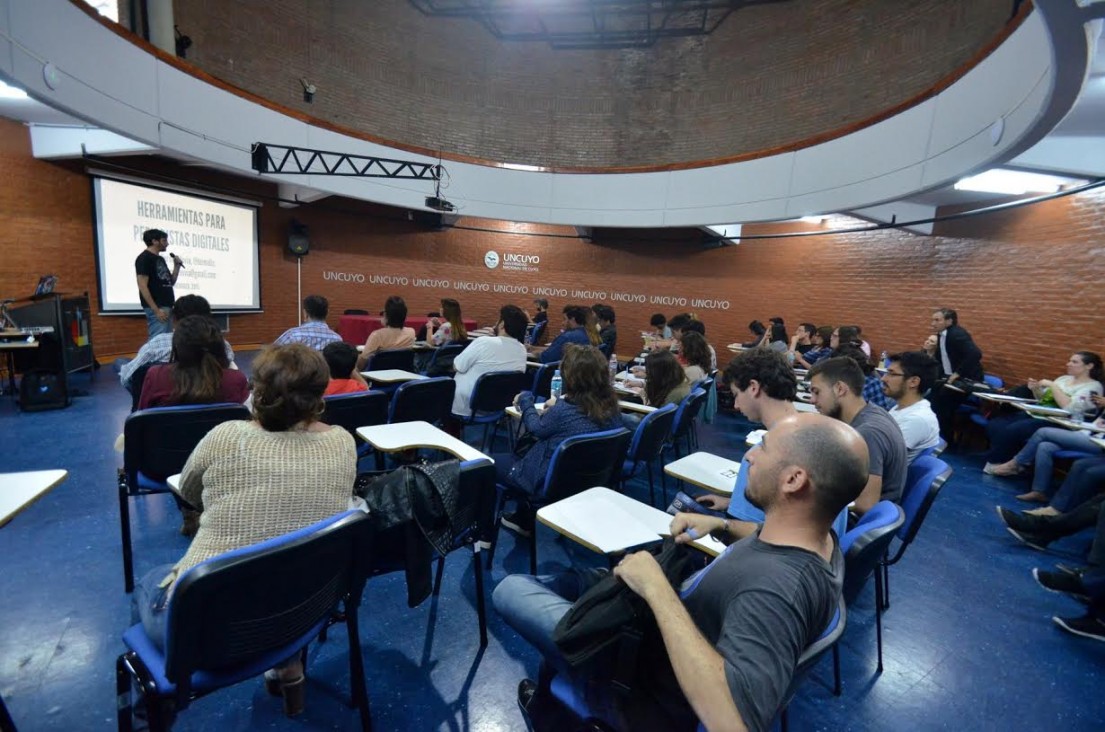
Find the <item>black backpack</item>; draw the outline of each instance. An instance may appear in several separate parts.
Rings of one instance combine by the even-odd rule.
[[[70,403],[65,374],[58,371],[45,369],[32,369],[23,374],[20,385],[19,407],[24,411],[30,412],[69,407]]]

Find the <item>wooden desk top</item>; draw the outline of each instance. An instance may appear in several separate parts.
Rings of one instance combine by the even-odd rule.
[[[663,470],[667,474],[721,496],[731,496],[740,470],[740,463],[708,452],[696,452],[665,465]]]
[[[670,534],[670,524],[673,517],[665,512],[604,487],[595,487],[537,510],[537,519],[547,526],[593,551],[603,554],[616,553],[657,541]],[[696,548],[714,557],[725,549],[724,545],[709,537],[690,543]]]
[[[0,473],[0,526],[4,525],[43,495],[64,481],[68,475],[68,471],[63,469],[7,473]]]
[[[397,452],[410,449],[425,448],[441,450],[449,453],[462,460],[492,459],[490,457],[425,421],[415,421],[360,427],[356,430],[357,435],[375,448],[384,452]]]
[[[366,371],[360,373],[367,380],[383,383],[392,383],[416,380],[420,380],[429,378],[420,374],[400,369],[383,369],[385,370]]]

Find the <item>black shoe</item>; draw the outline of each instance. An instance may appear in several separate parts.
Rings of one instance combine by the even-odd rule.
[[[1073,634],[1099,641],[1105,641],[1105,624],[1091,614],[1078,618],[1063,618],[1056,616],[1052,617],[1053,622],[1061,628]]]
[[[1022,515],[1001,507],[997,507],[997,512],[1008,532],[1022,543],[1038,550],[1045,551],[1048,544],[1052,542],[1053,538],[1042,534],[1033,532],[1028,526],[1032,526],[1032,522]]]
[[[1081,578],[1086,571],[1086,567],[1073,567],[1069,565],[1061,563],[1057,563],[1055,566],[1055,570],[1060,573]]]
[[[1051,572],[1034,568],[1032,573],[1038,584],[1045,589],[1054,592],[1067,594],[1081,599],[1086,597],[1086,591],[1079,576],[1058,572]]]
[[[527,730],[531,732],[535,729],[533,720],[530,709],[538,690],[538,685],[535,681],[528,679],[523,679],[519,684],[517,694],[517,702],[525,723]]]
[[[534,528],[534,515],[532,511],[521,509],[515,512],[503,515],[501,521],[501,525],[521,536],[529,538],[533,536]]]

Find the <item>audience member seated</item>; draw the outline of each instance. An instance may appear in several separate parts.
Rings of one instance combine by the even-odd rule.
[[[563,308],[563,330],[544,350],[540,351],[539,359],[543,364],[563,360],[565,346],[569,344],[592,345],[586,326],[590,311],[586,307],[575,305],[568,305]]]
[[[765,335],[761,345],[777,352],[782,353],[786,353],[789,349],[787,342],[787,334],[785,326],[781,323],[774,323]]]
[[[833,350],[836,356],[836,350],[843,346],[853,345],[862,350],[861,345],[861,340],[855,326],[839,326],[832,332],[830,340],[830,346]]]
[[[525,313],[514,304],[501,307],[499,321],[495,327],[495,336],[477,338],[454,359],[456,389],[452,409],[453,414],[467,416],[471,415],[470,402],[477,380],[485,373],[504,371],[524,372],[526,368],[527,354],[523,344],[528,320]]]
[[[585,325],[584,329],[588,339],[589,345],[597,347],[602,346],[602,341],[600,329],[597,316],[592,309],[587,308],[585,314]]]
[[[762,529],[738,542],[675,589],[649,552],[627,555],[612,571],[647,604],[657,625],[656,634],[644,639],[641,647],[658,649],[635,675],[629,694],[619,694],[593,672],[576,671],[563,660],[553,639],[554,628],[579,596],[607,573],[607,569],[543,576],[513,575],[504,579],[494,591],[493,602],[504,621],[541,652],[547,665],[585,691],[585,703],[607,724],[618,730],[692,730],[699,726],[712,730],[767,730],[781,707],[801,652],[824,631],[836,609],[842,588],[844,561],[829,525],[863,487],[867,472],[864,443],[852,428],[809,413],[783,419],[749,458],[748,495],[766,513]],[[728,521],[698,514],[677,514],[670,526],[679,543],[707,533],[728,534]],[[519,701],[527,715],[537,715],[546,698],[551,671],[543,670],[541,685],[526,680],[519,688]]]
[[[222,403],[244,403],[249,396],[249,386],[245,375],[230,367],[223,338],[218,326],[209,316],[193,315],[177,322],[172,333],[172,352],[170,363],[153,366],[147,371],[138,405],[139,409],[187,404]]]
[[[327,344],[341,341],[341,336],[330,328],[326,322],[328,311],[328,301],[325,297],[318,295],[309,295],[303,300],[302,309],[304,322],[300,325],[287,330],[275,341],[274,345],[287,345],[293,343],[301,343],[316,350],[322,350]]]
[[[146,574],[135,589],[134,602],[145,631],[156,646],[164,649],[166,609],[173,583],[188,569],[213,557],[289,533],[322,520],[349,508],[356,474],[356,449],[352,436],[342,428],[332,428],[316,420],[323,410],[322,396],[330,377],[322,354],[301,344],[264,349],[253,362],[255,420],[226,422],[215,427],[197,446],[181,472],[181,493],[188,502],[202,511],[198,532],[182,559],[174,565],[164,565]],[[302,665],[298,654],[266,674],[266,685],[284,695],[285,712],[290,716],[303,710],[305,687]],[[274,585],[281,577],[273,575]]]
[[[804,352],[794,351],[794,366],[809,369],[814,364],[832,355],[832,346],[830,345],[834,328],[830,326],[821,326],[809,337],[813,347]]]
[[[922,451],[935,447],[940,443],[939,424],[928,400],[924,398],[935,382],[938,366],[934,360],[920,351],[889,355],[886,373],[880,379],[886,395],[895,401],[896,405],[888,412],[900,427],[907,450],[907,460],[910,464]]]
[[[1046,513],[1055,513],[1070,510],[1069,497],[1057,502],[1052,500],[1054,493],[1052,486],[1054,454],[1061,450],[1073,450],[1096,455],[1103,449],[1090,437],[1090,433],[1057,427],[1045,427],[1036,431],[1028,441],[1023,449],[1008,462],[994,466],[988,466],[983,470],[991,475],[1006,476],[1017,475],[1036,465],[1030,491],[1016,497],[1021,501],[1053,504]],[[1098,432],[1105,432],[1105,418],[1099,418],[1092,424]],[[1076,466],[1087,461],[1078,460]],[[1072,467],[1068,480],[1075,471]]]
[[[439,347],[451,343],[467,343],[468,335],[464,325],[459,302],[451,298],[443,298],[441,304],[442,320],[434,319],[429,322],[427,340]]]
[[[391,296],[386,300],[384,314],[385,326],[374,331],[370,334],[358,359],[357,366],[358,371],[364,370],[372,355],[381,350],[407,349],[413,346],[415,339],[415,331],[411,328],[405,326],[408,310],[404,300],[399,296]]]
[[[124,388],[136,396],[140,395],[143,383],[133,383],[133,378],[140,369],[156,364],[166,363],[170,360],[173,344],[173,336],[171,332],[157,335],[147,341],[140,349],[135,358],[122,366],[120,372],[120,381]],[[189,294],[178,298],[172,308],[171,318],[175,324],[186,318],[194,315],[211,316],[211,311],[208,301],[201,296]],[[234,365],[234,354],[230,344],[223,340],[227,361]]]
[[[528,390],[516,396],[515,405],[521,413],[521,420],[526,432],[535,439],[520,457],[510,454],[496,454],[494,458],[498,482],[534,494],[544,478],[553,452],[565,439],[577,435],[621,427],[620,411],[617,397],[610,383],[607,361],[596,347],[569,343],[565,346],[560,368],[563,384],[562,397],[547,399],[545,409],[539,414],[535,407],[535,396]],[[502,517],[502,525],[527,537],[532,534],[534,517],[532,513],[520,511]]]
[[[672,332],[667,323],[667,319],[663,313],[656,313],[651,316],[650,321],[650,327],[656,338],[663,339],[672,339]]]
[[[843,345],[834,351],[834,356],[845,356],[853,359],[864,373],[864,382],[862,397],[869,403],[875,404],[886,410],[892,409],[895,405],[895,401],[884,392],[882,381],[870,361],[857,345]]]
[[[692,384],[676,356],[669,351],[658,351],[648,354],[645,363],[645,381],[631,380],[627,382],[630,386],[644,387],[638,391],[644,404],[658,408],[671,404],[678,405],[690,392]],[[643,416],[633,413],[622,414],[623,423],[631,430],[635,429]]]
[[[541,298],[533,300],[533,303],[535,307],[535,313],[530,319],[535,325],[539,323],[548,321],[548,313],[547,313],[549,305],[547,299]]]
[[[1105,641],[1105,495],[1100,495],[1093,500],[1086,502],[1066,514],[1042,517],[1018,514],[999,507],[998,513],[1010,533],[1020,541],[1041,551],[1054,541],[1095,526],[1096,532],[1087,557],[1087,567],[1081,568],[1058,563],[1053,571],[1033,569],[1033,577],[1045,589],[1066,594],[1089,605],[1086,615],[1079,617],[1052,617],[1053,622],[1067,632],[1094,640]]]
[[[693,330],[682,331],[681,344],[678,360],[683,367],[690,384],[694,384],[706,378],[712,370],[712,361],[709,346],[704,337]]]
[[[428,339],[427,331],[431,323],[436,326],[440,324],[441,313],[438,311],[432,311],[426,314],[427,322],[420,326],[416,332],[416,342],[426,342]]]
[[[752,337],[750,341],[745,342],[740,345],[745,348],[753,348],[759,346],[765,335],[767,329],[761,321],[753,320],[748,325],[748,329]]]
[[[811,383],[810,391],[814,405],[820,413],[841,420],[855,428],[866,441],[869,454],[869,480],[853,509],[860,516],[881,500],[900,502],[904,487],[908,464],[905,444],[901,429],[884,408],[865,402],[862,396],[864,377],[860,366],[851,358],[844,356],[821,360],[810,372]]]
[[[1067,373],[1053,380],[1041,380],[1029,379],[1027,385],[1041,405],[1055,407],[1066,410],[1081,420],[1084,414],[1094,408],[1092,397],[1102,395],[1102,360],[1098,354],[1086,351],[1073,353],[1067,362]],[[1048,422],[1034,418],[1022,411],[1014,415],[992,418],[987,426],[987,432],[990,442],[990,450],[987,454],[985,472],[992,472],[1000,465],[1005,463],[1005,475],[1017,470],[1008,464],[1037,430],[1047,426]]]
[[[938,350],[939,344],[938,336],[934,334],[931,334],[927,336],[922,345],[922,351],[930,357],[935,359],[939,358]]]
[[[329,370],[329,381],[323,396],[362,392],[369,390],[369,386],[356,368],[357,354],[355,346],[339,341],[327,345],[321,350]]]
[[[817,327],[811,323],[801,323],[796,330],[791,339],[788,351],[796,355],[806,353],[814,347],[812,340],[817,331]]]
[[[854,325],[850,326],[845,326],[854,329],[860,347],[868,359],[871,359],[872,351],[870,344],[862,338],[862,327],[859,325]]]
[[[706,330],[705,325],[702,321],[693,318],[685,324],[679,332],[680,343],[682,343],[682,338],[688,333],[697,333],[706,339]],[[710,355],[710,366],[708,371],[712,371],[717,369],[717,360],[716,351],[712,345],[706,340],[707,348]]]
[[[597,320],[601,344],[607,348],[609,354],[615,354],[617,345],[616,314],[613,308],[602,304],[597,304],[592,306],[592,310]]]

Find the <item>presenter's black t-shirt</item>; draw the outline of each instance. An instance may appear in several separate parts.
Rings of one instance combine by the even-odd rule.
[[[175,301],[171,274],[167,264],[162,257],[145,249],[137,258],[135,263],[136,275],[146,275],[148,279],[148,287],[151,295],[158,307],[171,307]],[[139,299],[142,307],[147,309],[148,305],[142,297],[139,290]]]

